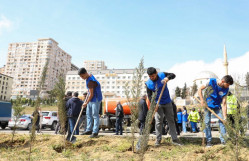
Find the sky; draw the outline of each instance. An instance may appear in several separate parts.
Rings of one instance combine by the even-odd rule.
[[[108,68],[134,68],[138,65],[141,58],[144,57],[144,64],[146,68],[152,66],[158,68],[162,71],[168,71],[176,73],[176,81],[179,86],[183,86],[184,82],[190,84],[196,74],[201,70],[211,70],[220,77],[224,74],[223,70],[222,61],[224,44],[226,45],[231,71],[235,73],[240,72],[242,67],[249,69],[248,65],[249,59],[248,53],[249,49],[249,0],[243,0],[232,1],[222,0],[210,0],[206,1],[202,0],[158,0],[154,1],[144,0],[73,0],[42,0],[14,0],[8,1],[4,0],[0,0],[0,67],[6,64],[6,60],[9,43],[18,42],[33,42],[40,38],[52,38],[58,42],[60,47],[72,56],[72,63],[82,68],[84,60],[104,60]]]

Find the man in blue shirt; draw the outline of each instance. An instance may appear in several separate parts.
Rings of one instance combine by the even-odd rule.
[[[159,103],[159,107],[155,115],[156,125],[156,137],[157,139],[155,143],[156,146],[159,146],[161,142],[162,136],[162,129],[164,115],[166,117],[170,130],[170,134],[172,138],[172,143],[175,145],[181,145],[177,137],[175,123],[172,102],[170,97],[168,88],[166,83],[166,87],[163,92],[161,99]],[[175,74],[171,73],[161,72],[158,73],[154,67],[151,67],[147,69],[147,75],[148,73],[150,79],[145,83],[147,87],[147,94],[149,98],[150,102],[151,100],[152,94],[153,92],[157,92],[156,98],[155,99],[157,103],[164,84],[170,80],[175,78]]]
[[[82,79],[86,80],[86,84],[88,91],[90,94],[86,101],[85,102],[82,106],[82,108],[86,108],[87,107],[86,113],[87,117],[87,128],[85,132],[83,132],[83,135],[88,135],[93,134],[89,137],[92,138],[96,137],[98,136],[99,128],[99,112],[100,106],[102,99],[101,85],[100,84],[97,80],[92,74],[88,74],[85,68],[80,68],[78,72],[78,74]],[[93,123],[93,127],[92,125]]]
[[[230,75],[226,75],[220,80],[218,80],[214,78],[210,78],[210,79],[207,84],[200,87],[198,91],[202,106],[205,106],[205,102],[206,102],[208,107],[214,111],[219,117],[224,118],[225,121],[227,117],[227,105],[226,100],[229,89],[229,86],[233,84],[233,79]],[[205,131],[207,143],[207,147],[211,147],[212,146],[211,142],[212,138],[211,131],[210,123],[211,119],[211,112],[206,109],[205,110],[205,124],[206,128]],[[223,137],[225,135],[226,131],[224,124],[220,121],[219,120],[220,132],[220,139],[222,144],[224,145],[225,141]],[[205,91],[204,98],[202,92],[205,88]],[[221,106],[222,103],[222,108]]]

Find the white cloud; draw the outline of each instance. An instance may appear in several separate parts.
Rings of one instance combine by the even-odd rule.
[[[205,63],[205,62],[201,60],[197,61],[188,61],[184,63],[176,64],[171,68],[168,71],[176,74],[176,78],[173,80],[169,82],[169,88],[171,95],[174,95],[174,91],[176,86],[179,86],[181,89],[186,81],[187,85],[188,86],[192,86],[194,80],[199,72],[204,71],[210,71],[214,73],[219,77],[217,78],[222,78],[225,74],[225,69],[223,65],[223,59],[220,58],[210,63]],[[249,52],[248,52],[243,55],[239,57],[231,59],[228,60],[229,65],[228,66],[228,73],[233,76],[236,80],[238,80],[242,83],[244,83],[244,77],[247,71],[248,72],[249,72],[249,68],[248,64],[249,60]]]
[[[8,19],[3,15],[1,15],[0,18],[0,36],[2,34],[4,30],[10,31],[11,30],[13,26],[13,22]]]

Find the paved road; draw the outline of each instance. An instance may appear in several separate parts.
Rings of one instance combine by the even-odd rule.
[[[193,133],[187,132],[189,133],[181,133],[180,137],[202,137],[202,132],[197,133]],[[112,131],[101,131],[100,130],[99,135],[114,135],[114,132]],[[42,129],[42,133],[45,134],[49,134],[54,135],[54,131],[53,131],[49,129]],[[4,130],[0,128],[0,133],[9,133],[9,134],[13,131],[8,128],[4,129]],[[21,134],[29,134],[29,131],[27,130],[16,130],[16,133]],[[217,137],[218,139],[219,135],[219,131],[212,131],[212,135],[213,137]],[[129,135],[130,135],[129,128],[126,133],[124,130],[124,136]],[[152,138],[156,137],[155,136],[155,133],[154,133],[149,136]],[[247,136],[249,136],[249,130],[247,130],[246,135]],[[164,136],[165,137],[169,137],[169,133],[168,135]],[[136,135],[139,136],[139,134]]]

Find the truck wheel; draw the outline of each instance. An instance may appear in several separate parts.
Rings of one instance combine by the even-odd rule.
[[[4,129],[6,128],[6,125],[1,125],[1,128]]]
[[[58,122],[53,122],[51,128],[51,130],[55,130],[57,123]]]

